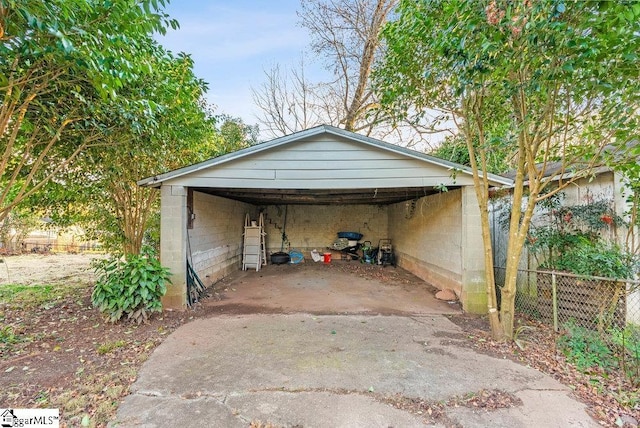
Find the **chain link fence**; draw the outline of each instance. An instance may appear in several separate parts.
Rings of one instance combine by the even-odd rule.
[[[100,244],[95,242],[89,242],[77,244],[64,244],[52,243],[30,242],[25,241],[18,245],[10,248],[4,247],[0,247],[0,255],[38,254],[65,253],[73,254],[88,253],[104,253],[104,250]]]
[[[516,279],[515,312],[528,318],[532,318],[553,327],[556,332],[563,332],[557,343],[573,356],[577,365],[589,363],[608,367],[619,367],[636,390],[640,382],[640,280],[621,280],[598,277],[587,277],[553,271],[519,270]],[[504,285],[506,270],[502,268],[495,268],[497,298],[500,302],[500,291]]]
[[[630,324],[640,327],[640,281],[593,277],[586,277],[560,272],[528,270],[518,270],[515,306],[516,312],[536,319],[552,326],[558,331],[569,322],[588,329],[606,333],[614,329],[623,329]],[[505,282],[505,268],[497,267],[495,272],[498,295]]]

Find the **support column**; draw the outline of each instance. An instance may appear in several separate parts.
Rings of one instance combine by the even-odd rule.
[[[462,275],[461,294],[460,299],[465,312],[477,314],[487,314],[487,301],[485,272],[484,251],[481,220],[479,208],[474,188],[466,185],[462,189],[462,234],[461,238],[462,254]]]
[[[162,265],[169,268],[171,273],[171,283],[167,285],[167,292],[162,299],[163,309],[185,309],[187,301],[186,271],[187,217],[187,188],[180,186],[161,185],[161,231],[160,235],[161,241],[160,248]]]

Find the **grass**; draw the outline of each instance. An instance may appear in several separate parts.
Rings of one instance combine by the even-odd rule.
[[[33,309],[38,308],[50,309],[58,301],[74,294],[78,288],[84,287],[81,285],[28,285],[6,284],[0,284],[0,302],[11,308]]]
[[[119,341],[109,342],[102,344],[97,347],[97,353],[101,355],[104,355],[112,352],[117,349],[124,347],[128,344],[125,340],[117,340]]]
[[[0,327],[0,343],[7,345],[11,345],[19,343],[28,340],[22,336],[17,332],[13,326],[8,325],[6,326]]]
[[[48,405],[59,408],[67,421],[73,426],[104,426],[112,419],[119,404],[119,399],[129,391],[127,385],[129,379],[137,376],[137,369],[129,367],[125,367],[117,371],[111,371],[107,373],[89,374],[90,375],[81,374],[77,377],[73,390],[66,391],[50,400]]]

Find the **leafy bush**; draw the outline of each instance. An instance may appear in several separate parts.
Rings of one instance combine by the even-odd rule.
[[[558,339],[558,346],[567,358],[570,363],[575,364],[578,369],[584,371],[594,367],[599,367],[606,370],[617,366],[617,362],[613,353],[607,344],[596,332],[577,325],[573,320],[564,325],[566,333]]]
[[[618,353],[620,356],[620,365],[626,375],[632,382],[635,386],[640,386],[640,325],[627,324],[624,329],[615,328],[610,330],[610,336],[612,341],[618,348]]]
[[[97,275],[97,281],[92,294],[92,304],[103,312],[109,321],[116,322],[126,315],[128,319],[138,323],[145,322],[151,312],[161,311],[162,307],[160,299],[166,292],[166,284],[169,280],[169,270],[161,265],[150,249],[143,249],[142,254],[111,258],[97,261],[94,265],[94,269]]]
[[[527,243],[532,252],[540,258],[539,268],[564,271],[580,275],[596,276],[621,279],[633,277],[637,267],[634,257],[614,243],[613,234],[615,227],[624,225],[623,219],[616,215],[612,207],[612,201],[588,199],[588,203],[563,207],[559,194],[542,203],[543,213],[537,224],[531,227]]]
[[[634,273],[634,267],[633,258],[628,254],[621,250],[617,245],[607,244],[600,242],[591,242],[584,239],[579,239],[575,245],[559,256],[554,267],[560,270],[571,272],[575,274],[582,275],[596,276],[608,278],[632,278]]]

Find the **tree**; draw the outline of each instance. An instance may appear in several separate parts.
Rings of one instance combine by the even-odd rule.
[[[311,48],[313,53],[323,58],[328,69],[332,71],[335,78],[332,87],[339,99],[342,112],[341,123],[346,130],[351,131],[370,129],[375,123],[375,119],[362,123],[367,111],[377,104],[369,84],[374,62],[381,52],[379,34],[397,0],[379,0],[375,1],[355,0],[333,0],[327,1],[313,0],[301,3],[302,9],[300,13],[301,25],[307,28],[312,38]]]
[[[101,240],[106,249],[129,255],[139,254],[150,219],[158,209],[159,193],[154,189],[138,187],[136,183],[139,179],[201,161],[217,153],[222,145],[211,111],[202,99],[207,85],[193,74],[193,62],[190,56],[182,54],[176,56],[152,43],[146,53],[151,69],[121,89],[123,96],[105,103],[100,121],[109,129],[102,137],[103,146],[85,151],[66,174],[49,184],[46,198],[41,197],[33,203],[40,205],[46,204],[57,223],[61,225],[71,223],[82,224],[91,235]],[[138,111],[141,104],[147,111]]]
[[[264,130],[274,137],[286,135],[322,124],[337,126],[340,124],[339,109],[334,108],[326,109],[330,105],[339,105],[337,100],[330,97],[326,98],[327,102],[323,101],[321,84],[314,84],[307,79],[304,61],[301,61],[298,68],[282,71],[278,64],[265,72],[265,82],[257,89],[252,87],[252,94],[254,102],[261,110],[261,114],[258,118]]]
[[[139,254],[145,237],[155,236],[158,227],[159,193],[156,189],[140,187],[135,184],[139,179],[182,167],[256,143],[257,127],[244,124],[241,119],[223,115],[216,116],[203,99],[207,84],[193,74],[193,62],[190,56],[183,54],[175,55],[155,45],[149,52],[152,70],[121,89],[127,95],[112,101],[105,110],[106,115],[100,119],[111,129],[103,137],[107,145],[98,149],[86,151],[66,176],[54,181],[47,189],[47,197],[32,202],[49,209],[56,222],[61,225],[71,223],[82,224],[91,236],[100,239],[106,249],[127,255]],[[129,101],[145,98],[150,111],[141,115]],[[124,105],[118,100],[128,100]]]
[[[451,136],[447,136],[444,141],[433,150],[430,154],[439,158],[467,166],[471,166],[467,144],[463,136],[459,134]],[[499,174],[507,172],[511,167],[509,162],[510,156],[509,152],[497,151],[492,151],[487,153],[487,165],[488,171],[495,174]],[[474,146],[477,146],[477,141],[474,141]],[[477,158],[476,162],[480,161]]]
[[[259,120],[263,127],[275,137],[284,135],[321,124],[329,124],[360,133],[382,137],[393,132],[400,132],[378,108],[379,102],[371,87],[371,73],[375,64],[385,52],[378,35],[397,4],[397,0],[309,0],[301,3],[300,20],[303,27],[307,29],[311,37],[311,52],[314,57],[321,59],[330,76],[329,80],[316,82],[308,78],[305,62],[301,61],[299,67],[284,72],[279,65],[264,73],[267,80],[257,89],[252,89],[254,101],[262,112]],[[409,124],[418,129],[419,122]]]
[[[216,118],[220,124],[218,128],[219,136],[219,143],[216,149],[218,155],[224,154],[254,145],[258,143],[259,128],[258,125],[246,125],[241,118],[222,114]]]
[[[70,168],[74,160],[89,148],[104,144],[103,136],[107,128],[95,118],[102,116],[105,100],[117,98],[123,86],[133,80],[151,66],[139,56],[140,51],[146,49],[153,31],[164,32],[167,26],[175,27],[176,23],[168,18],[161,10],[165,0],[115,0],[108,2],[93,0],[1,0],[0,5],[0,155],[0,221],[6,217],[13,208],[38,192],[51,180]],[[135,100],[139,108],[143,109],[146,100]]]
[[[519,1],[401,0],[396,20],[385,28],[384,37],[388,45],[387,57],[376,79],[386,106],[396,114],[407,115],[405,105],[415,105],[424,109],[438,109],[455,121],[466,143],[482,220],[488,308],[493,335],[497,338],[512,338],[517,268],[536,203],[557,193],[575,181],[591,175],[594,166],[602,164],[605,148],[613,146],[616,153],[637,133],[639,84],[640,5],[637,1],[621,2],[565,2],[561,0]],[[512,196],[513,206],[509,226],[505,285],[501,290],[501,308],[497,309],[488,213],[488,155],[497,150],[512,152],[516,173]],[[627,160],[636,163],[638,157]]]

